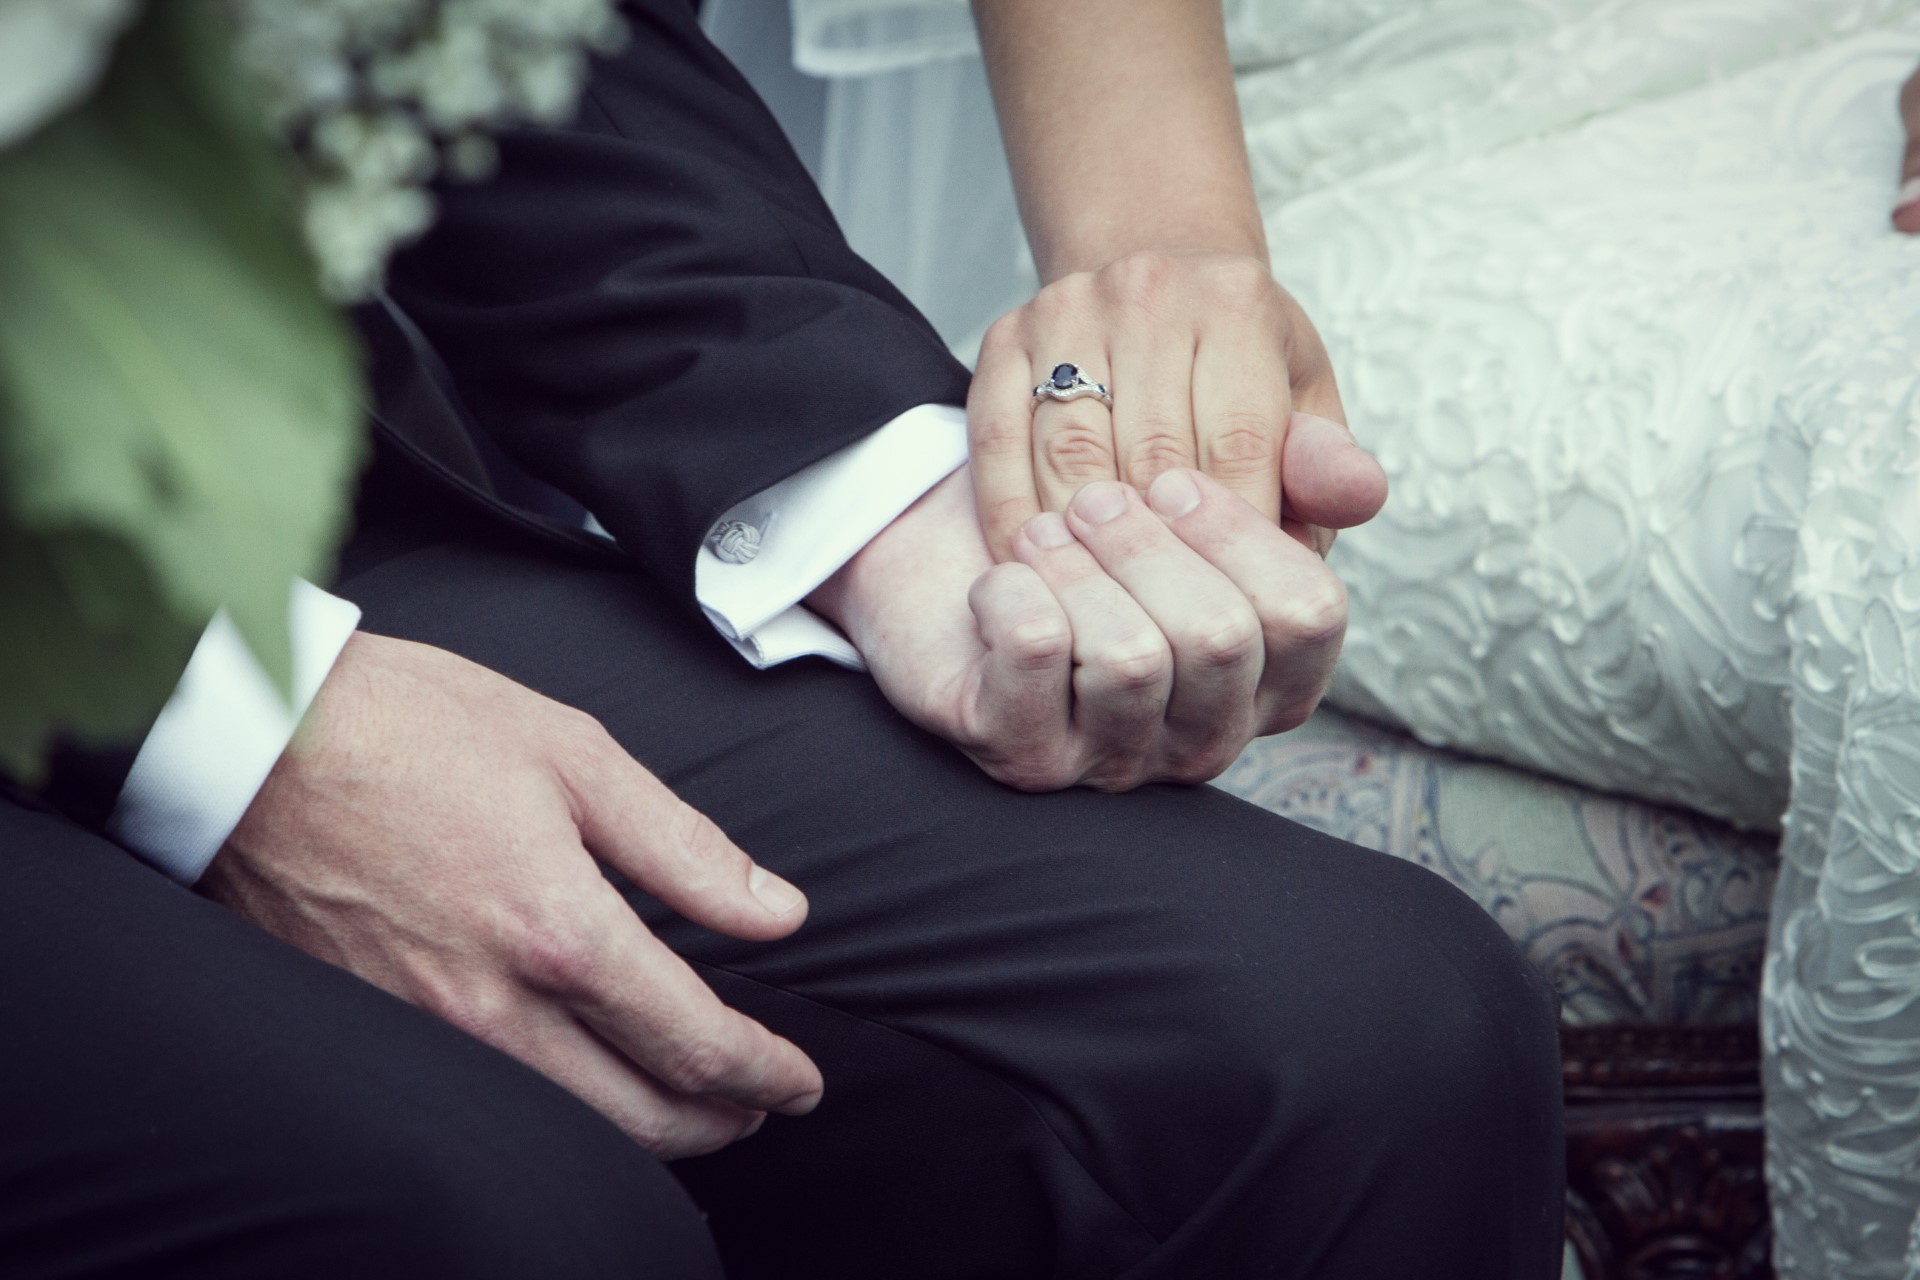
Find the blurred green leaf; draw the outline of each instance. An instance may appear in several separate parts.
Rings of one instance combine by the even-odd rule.
[[[362,437],[357,356],[344,320],[322,297],[298,233],[282,160],[266,137],[229,60],[229,33],[209,0],[164,0],[124,37],[96,96],[0,157],[0,766],[26,770],[55,730],[97,740],[137,732],[163,702],[204,623],[223,605],[283,689],[291,678],[286,606],[293,576],[323,577],[340,532]]]

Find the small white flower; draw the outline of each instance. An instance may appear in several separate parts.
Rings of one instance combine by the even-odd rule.
[[[90,92],[107,60],[115,39],[137,11],[134,0],[0,0],[0,148],[17,141]]]
[[[388,253],[426,228],[433,207],[425,186],[441,171],[457,179],[484,175],[492,170],[496,153],[485,131],[515,123],[557,123],[571,111],[586,77],[587,54],[616,49],[625,32],[611,0],[226,0],[237,18],[241,61],[261,87],[273,129],[294,148],[305,169],[306,228],[329,291],[343,298],[360,298],[377,288]]]
[[[303,222],[306,235],[320,262],[322,285],[329,293],[342,298],[366,297],[377,287],[387,258],[394,246],[414,238],[427,228],[432,218],[432,201],[424,191],[414,187],[331,184],[313,188],[307,193]]]

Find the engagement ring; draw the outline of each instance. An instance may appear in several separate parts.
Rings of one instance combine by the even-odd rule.
[[[1076,364],[1063,363],[1054,367],[1048,380],[1035,387],[1033,395],[1036,406],[1040,399],[1068,401],[1088,396],[1095,397],[1111,409],[1113,402],[1109,389],[1105,385],[1092,381],[1084,376]]]

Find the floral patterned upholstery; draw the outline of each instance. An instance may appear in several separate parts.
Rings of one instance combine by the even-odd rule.
[[[1612,796],[1423,745],[1403,734],[1323,708],[1301,730],[1254,742],[1217,785],[1265,808],[1339,837],[1415,861],[1455,882],[1498,919],[1557,988],[1569,1023],[1644,1022],[1730,1023],[1754,1020],[1778,836],[1742,832],[1685,811]]]

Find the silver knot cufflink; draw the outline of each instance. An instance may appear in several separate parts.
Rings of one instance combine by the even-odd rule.
[[[760,528],[739,520],[726,520],[719,523],[709,535],[708,546],[717,558],[729,564],[747,564],[756,557],[761,547],[762,535]]]

